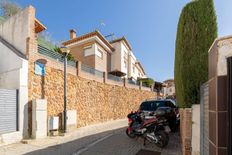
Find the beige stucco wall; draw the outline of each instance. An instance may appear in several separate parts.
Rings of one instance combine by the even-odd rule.
[[[103,72],[107,72],[108,65],[107,67],[108,53],[96,42],[92,41],[87,43],[75,46],[70,47],[70,52],[74,57],[77,61],[81,61],[82,63],[83,64],[96,69]],[[91,46],[90,52],[91,50],[91,55],[85,56],[84,53],[84,48]],[[96,54],[98,47],[102,52],[102,58],[98,57]]]
[[[112,71],[116,70],[121,71],[121,51],[120,53],[121,49],[120,42],[115,42],[117,43],[113,43],[112,46],[114,47],[115,51],[112,52],[111,59],[111,71]]]
[[[30,6],[18,13],[12,17],[8,19],[3,23],[0,26],[0,35],[6,40],[17,48],[17,49],[26,54],[26,39],[32,35],[33,35],[30,30],[30,28],[31,22],[30,17],[35,15],[35,12],[33,7]]]
[[[77,61],[81,61],[84,64],[89,66],[93,68],[95,68],[95,57],[94,52],[95,54],[95,49],[94,42],[88,42],[90,43],[86,43],[78,46],[74,46],[70,48],[70,52],[74,57]],[[93,54],[94,55],[84,56],[84,48],[87,47],[88,47],[91,46],[91,50]]]
[[[227,58],[232,56],[232,35],[230,38],[224,39],[218,41],[218,57],[217,70],[217,74],[220,76],[227,75]]]
[[[95,54],[95,70],[96,69],[103,72],[107,72],[107,53],[99,44],[95,43],[94,46],[95,44],[95,53],[96,53],[99,48],[102,53],[102,58],[101,58]]]

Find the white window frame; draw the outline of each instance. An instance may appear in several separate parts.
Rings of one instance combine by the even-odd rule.
[[[88,47],[84,47],[84,57],[91,56],[89,55],[94,55],[94,53],[92,53],[91,48],[92,50],[92,46],[86,46]]]

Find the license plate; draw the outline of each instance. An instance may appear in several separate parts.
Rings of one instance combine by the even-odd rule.
[[[171,133],[171,130],[169,126],[164,126],[165,132],[169,133],[170,131]]]

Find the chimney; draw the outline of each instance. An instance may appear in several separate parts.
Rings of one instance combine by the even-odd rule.
[[[71,29],[70,32],[70,39],[72,39],[76,38],[76,31],[73,29]]]

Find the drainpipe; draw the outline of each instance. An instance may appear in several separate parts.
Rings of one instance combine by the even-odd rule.
[[[228,96],[227,94],[228,98],[228,142],[227,146],[228,152],[227,150],[228,154],[229,155],[231,155],[232,153],[232,94],[231,96],[232,90],[232,57],[229,57],[227,60],[227,64],[228,64],[227,68],[228,74],[227,73],[228,81]]]

